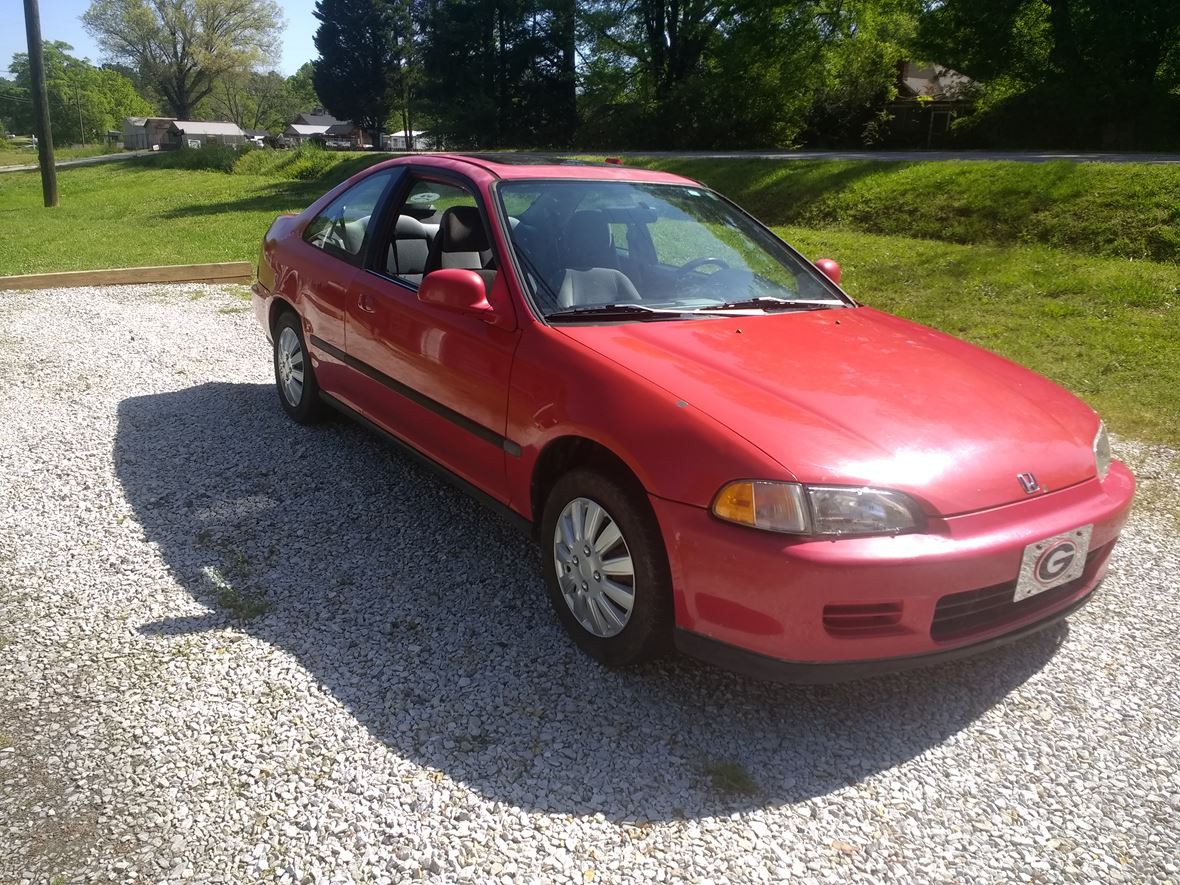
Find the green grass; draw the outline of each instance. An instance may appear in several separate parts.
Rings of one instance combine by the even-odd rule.
[[[1037,243],[1075,250],[1084,254],[1172,261],[1180,259],[1180,166],[1057,162],[1037,163],[974,161],[941,162],[716,160],[660,158],[628,160],[630,164],[662,169],[695,178],[726,194],[768,224],[857,231],[963,243]]]
[[[54,153],[56,162],[67,160],[84,158],[120,152],[120,148],[101,145],[55,147]],[[23,144],[18,147],[4,150],[0,150],[0,167],[38,164],[38,151],[29,144]]]
[[[1054,378],[1092,403],[1116,433],[1180,446],[1180,263],[1112,257],[1102,243],[1145,238],[1151,229],[1166,239],[1161,224],[1133,221],[1136,207],[1164,213],[1163,196],[1176,186],[1180,170],[1169,167],[1080,165],[1067,174],[1055,164],[1035,165],[984,162],[913,164],[663,160],[729,194],[770,223],[809,257],[831,256],[843,265],[847,290],[862,301],[979,343]],[[0,275],[103,267],[255,259],[260,238],[277,213],[301,209],[331,185],[382,156],[311,151],[252,151],[239,156],[191,151],[110,165],[64,170],[59,176],[63,201],[54,211],[41,208],[39,178],[31,172],[0,175]],[[1023,241],[1013,228],[1034,203],[1045,218],[1054,213],[1063,218],[1062,241],[1053,247]],[[1089,181],[1099,194],[1045,203],[1042,192],[1067,193],[1066,181]],[[929,221],[938,205],[962,223],[941,231]],[[944,209],[986,201],[983,221]],[[204,163],[226,169],[227,159],[233,174],[179,166]],[[927,198],[937,204],[926,213],[906,209]],[[962,245],[945,241],[977,235],[983,245]],[[906,232],[881,235],[860,228],[892,228]],[[1092,209],[1105,201],[1115,207],[1104,214]],[[1118,189],[1125,188],[1125,205],[1114,205]],[[1036,184],[1057,179],[1060,191]],[[941,204],[927,184],[943,189]],[[1099,185],[1108,172],[1117,186]],[[816,206],[836,207],[828,218]],[[1166,211],[1178,212],[1179,196]],[[1148,196],[1130,186],[1138,180]]]

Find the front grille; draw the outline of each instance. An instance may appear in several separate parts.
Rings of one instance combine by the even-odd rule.
[[[936,640],[954,639],[1020,619],[1032,613],[1051,608],[1076,592],[1092,580],[1113,546],[1112,542],[1088,552],[1084,573],[1073,581],[1018,602],[1013,602],[1016,580],[984,588],[942,596],[936,606],[931,628],[931,637]]]

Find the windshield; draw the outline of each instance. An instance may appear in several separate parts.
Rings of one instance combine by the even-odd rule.
[[[532,181],[502,182],[499,187],[500,202],[509,222],[512,244],[539,308],[548,318],[602,314],[618,319],[661,319],[852,306],[819,272],[733,206],[703,187],[610,181]],[[607,311],[606,307],[624,305],[631,309]]]

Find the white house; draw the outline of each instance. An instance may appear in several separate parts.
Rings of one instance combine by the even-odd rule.
[[[287,125],[282,134],[297,145],[325,138],[330,125],[322,125],[293,123]]]
[[[382,149],[388,151],[402,151],[411,150],[419,151],[436,149],[436,145],[428,132],[421,130],[410,130],[408,139],[406,130],[382,134],[381,145]]]
[[[222,144],[236,147],[244,144],[247,136],[238,125],[233,122],[173,120],[168,130],[168,141],[166,147],[197,148],[210,144]]]

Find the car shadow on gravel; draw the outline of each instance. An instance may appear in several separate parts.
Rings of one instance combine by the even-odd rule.
[[[835,686],[795,687],[759,683],[681,658],[618,673],[598,667],[567,642],[545,600],[536,547],[503,520],[361,428],[342,421],[301,428],[282,415],[270,385],[210,383],[178,391],[130,398],[120,403],[114,456],[117,474],[139,523],[180,584],[210,611],[143,625],[144,641],[167,642],[207,630],[239,629],[289,653],[377,739],[404,758],[441,771],[483,796],[525,808],[637,821],[693,817],[806,801],[907,761],[953,738],[1048,662],[1067,632],[1064,625],[980,657],[928,670]]]

